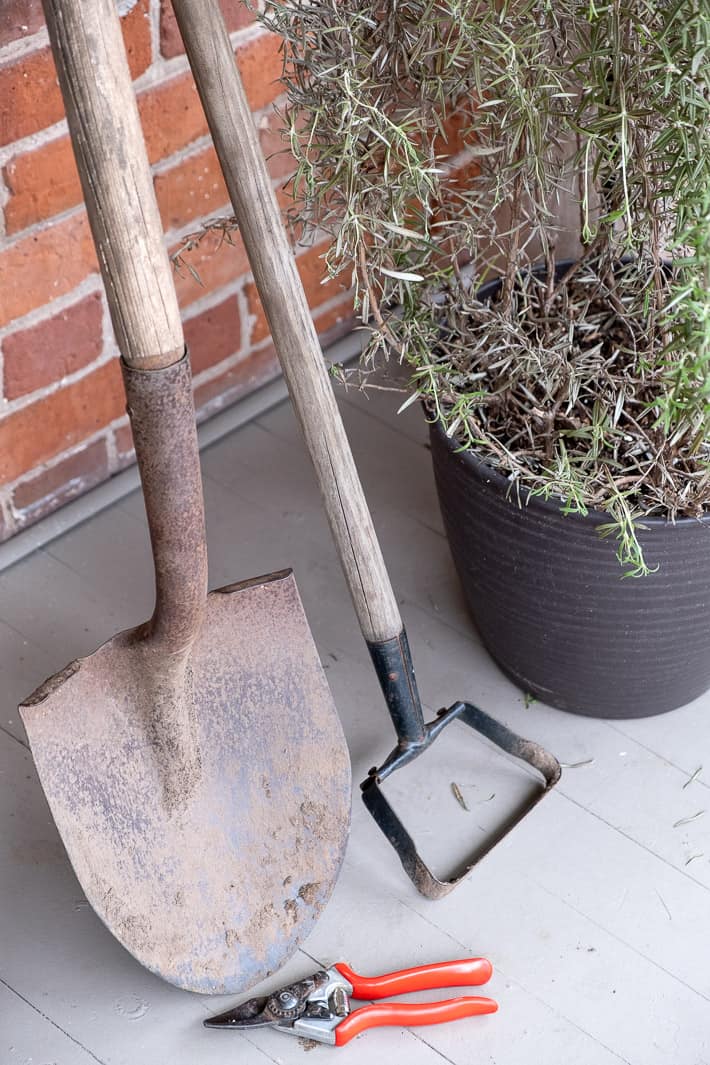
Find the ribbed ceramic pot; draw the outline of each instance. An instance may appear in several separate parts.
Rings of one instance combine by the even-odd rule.
[[[471,452],[460,452],[438,423],[430,426],[432,457],[440,504],[453,558],[474,620],[485,645],[500,667],[521,689],[558,708],[595,717],[630,718],[663,713],[689,702],[710,688],[710,520],[682,519],[673,524],[661,519],[646,519],[639,537],[647,562],[659,569],[648,577],[626,578],[615,554],[615,538],[601,539],[597,528],[610,520],[606,513],[563,516],[558,502],[511,493],[509,481]]]

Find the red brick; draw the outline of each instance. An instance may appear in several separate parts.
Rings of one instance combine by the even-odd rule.
[[[467,144],[465,134],[471,123],[471,117],[459,111],[449,116],[444,123],[443,132],[435,140],[434,148],[437,155],[445,158],[451,158],[466,148]]]
[[[297,259],[297,265],[309,306],[313,309],[341,294],[346,290],[344,281],[339,278],[329,279],[322,284],[322,280],[328,276],[322,256],[329,246],[331,242],[323,242],[309,250]],[[245,288],[249,311],[254,317],[250,339],[251,345],[256,345],[270,334],[255,284],[250,281]]]
[[[64,109],[50,47],[44,47],[0,68],[0,147],[50,126],[64,117]],[[150,62],[150,27],[146,16],[149,0],[141,0],[122,20],[132,76],[137,78]]]
[[[207,133],[207,126],[194,82],[190,74],[183,74],[139,94],[138,105],[150,162],[154,163],[170,155]]]
[[[60,461],[55,465],[21,482],[14,490],[13,503],[20,528],[37,520],[104,480],[108,475],[108,460],[106,442],[100,439]]]
[[[290,149],[288,140],[281,131],[283,120],[276,112],[267,112],[259,124],[259,137],[263,153],[266,159],[270,175],[274,179],[285,179],[291,176],[296,168],[296,162]]]
[[[122,18],[123,37],[132,78],[137,79],[150,65],[152,61],[152,46],[150,20],[150,0],[140,0]]]
[[[11,159],[3,170],[3,176],[10,195],[5,207],[6,231],[11,234],[68,209],[82,201],[82,191],[69,136],[62,136],[36,149],[21,154]]]
[[[251,326],[249,336],[249,344],[253,346],[257,345],[270,335],[269,327],[254,283],[250,281],[245,288],[245,294],[247,298],[249,312],[251,320]]]
[[[446,176],[441,180],[448,192],[457,191],[468,191],[474,178],[480,174],[480,164],[475,157],[464,162],[459,166],[451,168]]]
[[[184,52],[184,47],[169,0],[161,0],[160,21],[160,53],[168,59]],[[220,4],[228,31],[231,33],[252,23],[254,19],[254,15],[243,0],[221,0]]]
[[[20,239],[0,253],[0,327],[70,291],[90,274],[99,270],[86,214],[81,212],[44,230]]]
[[[236,53],[238,65],[249,104],[253,111],[260,110],[274,101],[284,91],[280,81],[282,70],[282,57],[280,51],[280,37],[273,33],[263,33],[238,48]]]
[[[181,227],[190,221],[213,213],[223,207],[225,216],[230,214],[229,197],[214,149],[211,147],[189,158],[171,169],[155,176],[155,189],[164,229]]]
[[[198,386],[195,390],[195,404],[199,422],[214,411],[225,407],[279,376],[280,369],[273,346],[269,345],[262,350],[251,355],[220,375]]]
[[[35,33],[44,26],[44,19],[41,0],[1,0],[0,9],[0,48],[13,41]]]
[[[39,324],[9,335],[3,343],[4,361],[4,398],[11,400],[44,387],[73,373],[97,359],[103,348],[102,321],[103,310],[100,293],[94,293]]]
[[[56,123],[65,116],[50,47],[44,47],[0,68],[0,145],[5,145]]]
[[[353,307],[352,292],[344,293],[343,299],[333,306],[322,312],[314,312],[313,319],[317,334],[324,348],[333,343],[341,337],[352,331],[356,324],[356,319]],[[267,327],[261,337],[251,337],[251,344],[258,345],[269,333]],[[267,326],[265,320],[262,315],[262,319],[265,328]]]
[[[11,482],[60,453],[74,447],[122,415],[125,409],[125,399],[118,360],[114,359],[97,370],[4,418],[0,423],[0,484]]]
[[[352,300],[352,296],[349,292],[338,304],[319,314],[315,317],[314,322],[318,335],[322,343],[327,346],[347,333],[351,331],[355,324],[355,317]]]
[[[192,76],[188,73],[175,77],[138,95],[138,104],[150,161],[154,163],[171,155],[207,133],[207,125]],[[247,96],[252,110],[259,110],[274,100],[280,92],[280,86],[274,81],[280,75],[280,59],[276,34],[260,34],[237,49],[237,62],[243,77]]]
[[[184,323],[185,338],[189,350],[193,375],[197,375],[206,369],[221,362],[236,353],[241,348],[241,325],[236,297],[232,296],[213,307],[191,318]]]
[[[288,182],[283,185],[276,188],[276,195],[277,203],[280,209],[283,222],[286,229],[287,235],[292,247],[296,250],[302,239],[304,229],[303,225],[292,220],[291,214],[294,210],[294,201],[292,184]]]
[[[248,259],[240,236],[236,233],[232,235],[233,244],[226,243],[218,232],[206,234],[197,248],[183,255],[186,265],[173,273],[180,306],[185,306],[211,292],[243,276],[249,269]],[[200,279],[199,283],[187,268],[188,264],[196,271]]]
[[[336,278],[329,278],[323,256],[331,245],[329,240],[311,248],[297,259],[297,265],[308,301],[311,308],[316,308],[332,298],[345,292],[347,288],[344,278],[350,275],[342,274]]]

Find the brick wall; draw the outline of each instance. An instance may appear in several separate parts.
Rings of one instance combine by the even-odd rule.
[[[0,0],[0,541],[7,538],[129,464],[133,459],[114,341],[72,153],[39,0]],[[123,29],[168,247],[173,250],[208,217],[229,214],[228,199],[168,0],[119,0]],[[279,370],[239,236],[231,246],[210,237],[186,257],[200,277],[200,285],[188,269],[175,276],[192,361],[198,417],[203,419],[276,375]],[[275,185],[280,189],[291,170],[291,157],[284,152],[272,106],[280,91],[278,42],[255,23],[243,0],[221,0],[236,55]],[[322,285],[322,247],[297,249],[298,262],[320,335],[327,342],[350,325],[349,295],[333,282]]]

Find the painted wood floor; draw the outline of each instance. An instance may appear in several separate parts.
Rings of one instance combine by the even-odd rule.
[[[312,936],[270,987],[305,974],[320,964],[344,959],[364,974],[470,954],[486,955],[496,968],[488,990],[501,1004],[498,1015],[412,1031],[382,1029],[365,1033],[344,1049],[308,1048],[269,1029],[246,1036],[206,1031],[200,1021],[229,1002],[182,993],[143,971],[106,931],[82,896],[44,801],[14,706],[44,677],[151,612],[151,567],[140,494],[134,493],[0,575],[0,1065],[215,1065],[229,1062],[282,1063],[327,1061],[475,1065],[710,1065],[710,697],[660,718],[614,723],[574,717],[525,700],[483,652],[463,605],[441,528],[421,419],[412,408],[395,421],[396,396],[347,394],[341,405],[410,635],[422,691],[428,710],[467,697],[570,763],[559,786],[447,899],[430,903],[417,895],[356,795],[347,860],[332,900]],[[289,407],[283,404],[206,450],[203,454],[212,586],[292,565],[349,740],[356,784],[391,747],[390,727],[319,508],[317,491]],[[452,726],[424,760],[392,781],[391,796],[403,804],[426,857],[441,871],[478,844],[529,785],[528,779],[461,726]],[[470,808],[466,812],[452,796],[451,783],[457,782]]]

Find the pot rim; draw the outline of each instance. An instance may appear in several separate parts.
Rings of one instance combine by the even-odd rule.
[[[480,480],[485,480],[514,501],[516,494],[522,505],[532,505],[546,511],[555,513],[567,519],[577,519],[596,524],[609,523],[613,518],[608,512],[592,507],[588,508],[586,515],[575,511],[565,514],[561,511],[565,501],[558,495],[552,495],[547,498],[537,495],[532,495],[530,489],[521,483],[511,482],[509,478],[487,463],[476,451],[463,447],[447,434],[440,420],[431,418],[423,403],[425,416],[431,431],[435,431],[449,452],[464,462]],[[647,528],[664,528],[672,526],[710,525],[710,511],[700,517],[682,516],[674,519],[657,515],[640,515],[640,524]]]

